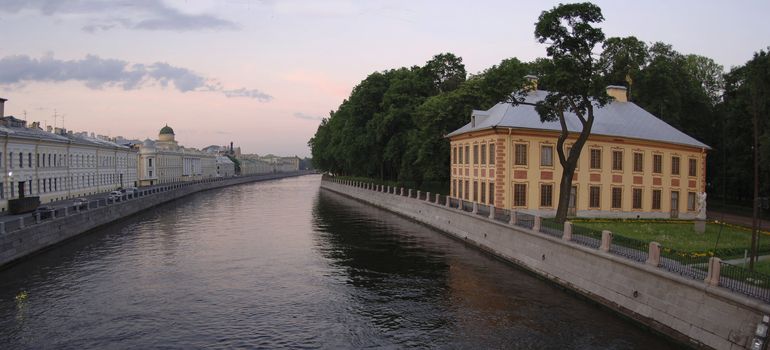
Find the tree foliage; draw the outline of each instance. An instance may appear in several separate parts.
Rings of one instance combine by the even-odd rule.
[[[634,37],[605,37],[601,30],[591,25],[603,19],[600,8],[591,4],[567,4],[542,13],[535,27],[536,39],[546,45],[547,57],[524,63],[512,57],[476,74],[468,74],[461,58],[450,53],[440,53],[422,65],[374,72],[361,81],[342,104],[321,122],[315,135],[309,140],[315,168],[339,174],[418,183],[426,181],[449,183],[450,147],[445,135],[468,123],[472,109],[487,109],[502,101],[521,100],[522,94],[512,94],[524,86],[523,77],[528,74],[539,76],[539,89],[552,91],[537,108],[544,120],[558,120],[563,112],[582,115],[588,126],[591,110],[609,102],[605,92],[606,85],[622,85],[628,87],[629,99],[664,121],[712,147],[708,156],[707,189],[711,198],[724,197],[745,203],[752,198],[752,113],[759,110],[761,194],[770,196],[770,118],[768,114],[770,71],[769,55],[762,50],[743,66],[734,68],[726,75],[721,66],[708,57],[680,53],[670,45],[661,42],[645,43]]]
[[[541,43],[549,43],[546,52],[551,61],[541,61],[542,74],[539,78],[546,83],[550,90],[542,100],[532,102],[528,100],[528,89],[520,90],[511,102],[515,104],[532,104],[543,122],[548,121],[558,121],[561,127],[556,147],[559,162],[563,169],[556,215],[557,222],[562,222],[566,219],[574,173],[577,166],[580,153],[591,132],[594,120],[594,110],[607,104],[610,99],[606,92],[606,78],[603,71],[601,61],[594,57],[593,51],[596,46],[604,41],[605,37],[601,29],[592,25],[604,20],[600,7],[590,3],[578,3],[574,4],[561,4],[548,11],[544,11],[536,24],[535,37]],[[571,146],[570,152],[566,154],[565,143],[576,130],[569,130],[567,119],[573,116],[580,122],[582,128]]]

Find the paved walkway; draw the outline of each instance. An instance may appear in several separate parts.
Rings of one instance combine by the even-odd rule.
[[[716,220],[723,221],[729,224],[743,226],[748,228],[752,228],[752,219],[749,215],[749,217],[726,213],[713,211],[709,210],[707,213],[707,218],[710,220]],[[764,218],[760,222],[760,226],[762,230],[766,231],[770,231],[770,218]]]

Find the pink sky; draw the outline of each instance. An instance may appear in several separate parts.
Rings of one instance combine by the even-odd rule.
[[[53,125],[55,109],[68,129],[132,138],[154,138],[165,123],[173,127],[182,145],[196,147],[233,142],[249,153],[309,156],[307,141],[315,132],[318,122],[346,98],[353,86],[373,71],[422,64],[439,52],[452,52],[462,57],[469,73],[475,73],[512,56],[526,61],[544,55],[544,48],[533,39],[533,24],[541,11],[552,7],[558,2],[474,1],[308,1],[112,0],[4,0],[0,13],[0,31],[5,35],[0,50],[0,97],[7,98],[6,113]],[[763,17],[770,12],[768,1],[717,2],[701,1],[599,1],[607,21],[602,26],[607,36],[635,36],[647,42],[660,41],[672,44],[679,52],[706,55],[728,68],[746,62],[753,53],[770,45],[770,28]]]

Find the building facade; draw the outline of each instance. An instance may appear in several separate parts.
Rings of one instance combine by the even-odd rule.
[[[216,177],[216,155],[178,145],[173,129],[166,125],[160,130],[158,139],[154,141],[148,139],[138,146],[139,157],[137,170],[138,176],[138,181],[141,186],[146,186],[185,181],[191,181]]]
[[[224,156],[216,156],[216,173],[217,177],[230,177],[235,175],[235,164],[228,157]]]
[[[595,119],[591,135],[582,149],[571,187],[569,216],[585,217],[694,218],[697,213],[697,196],[706,190],[705,174],[708,146],[672,127],[626,99],[625,87],[608,87],[607,93],[615,100],[602,108],[595,109]],[[562,171],[556,148],[560,127],[559,122],[541,122],[538,114],[532,106],[501,103],[486,111],[473,111],[470,123],[449,134],[451,146],[451,195],[463,199],[546,216],[554,216],[558,203]],[[571,134],[564,146],[568,153],[582,128],[576,116],[567,114],[565,119]],[[527,102],[535,102],[545,97],[548,92],[535,89],[527,95]]]
[[[4,138],[0,146],[0,166],[3,172],[3,180],[0,184],[0,212],[8,211],[8,200],[28,196],[39,196],[42,203],[88,195],[136,185],[136,152],[128,147],[122,146],[107,140],[95,138],[83,133],[75,133],[59,128],[41,129],[38,122],[28,126],[26,122],[10,116],[0,116],[0,137]]]

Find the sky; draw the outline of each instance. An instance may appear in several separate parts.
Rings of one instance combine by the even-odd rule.
[[[4,114],[72,130],[137,139],[156,138],[160,128],[169,124],[181,145],[199,148],[233,142],[245,153],[309,156],[308,142],[322,119],[339,106],[356,84],[372,72],[405,66],[421,65],[438,53],[451,52],[463,58],[468,73],[477,73],[511,56],[526,61],[545,56],[545,46],[534,41],[534,24],[541,11],[551,9],[558,1],[486,1],[264,0],[0,0],[0,97],[8,99]],[[646,42],[665,41],[681,53],[708,56],[727,69],[744,64],[755,52],[770,46],[770,28],[765,18],[770,12],[770,1],[613,1],[597,1],[606,19],[600,25],[607,37],[632,35]]]

